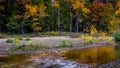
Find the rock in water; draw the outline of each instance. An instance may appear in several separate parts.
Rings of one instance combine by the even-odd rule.
[[[84,68],[88,68],[89,66],[88,65],[80,64],[77,63],[73,61],[61,59],[55,59],[47,58],[43,60],[44,61],[40,63],[42,64],[37,67],[38,68],[82,68],[80,67]]]

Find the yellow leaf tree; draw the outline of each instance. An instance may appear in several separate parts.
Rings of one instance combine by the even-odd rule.
[[[33,5],[29,4],[26,4],[25,6],[26,10],[27,10],[25,14],[27,19],[28,18],[31,16],[33,16],[37,14],[37,7]]]
[[[38,16],[41,18],[43,18],[49,15],[45,12],[45,11],[47,7],[46,7],[44,3],[40,4],[38,7],[37,5]]]
[[[85,0],[70,0],[71,4],[71,6],[75,12],[77,17],[76,20],[76,26],[75,27],[77,28],[76,32],[80,31],[77,29],[79,29],[79,25],[81,21],[82,23],[82,19],[81,19],[84,14],[84,16],[88,13],[90,13],[90,10],[86,7],[85,6],[85,2],[86,4]]]
[[[120,31],[120,1],[118,1],[116,7],[117,5],[117,10],[116,10],[114,15],[112,16],[112,20],[111,20],[109,25],[107,26],[110,28],[110,32],[116,31]]]
[[[32,19],[33,23],[32,26],[34,29],[34,33],[39,31],[43,29],[42,28],[40,25],[41,21],[39,20],[43,20],[41,19],[47,16],[47,13],[45,12],[46,8],[45,4],[42,2],[41,4],[37,5],[27,4],[25,5],[26,11],[25,16],[27,17],[25,18],[30,18],[30,17],[34,19]]]

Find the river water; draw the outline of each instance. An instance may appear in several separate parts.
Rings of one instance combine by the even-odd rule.
[[[88,68],[90,64],[95,65],[97,65],[109,62],[116,60],[120,58],[120,46],[100,46],[98,47],[87,48],[81,49],[74,49],[70,50],[62,51],[58,53],[54,52],[45,52],[34,54],[18,55],[10,55],[6,57],[0,57],[0,68]]]

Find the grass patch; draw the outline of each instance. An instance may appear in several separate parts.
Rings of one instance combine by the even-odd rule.
[[[22,37],[18,37],[19,40],[23,40],[23,38]]]
[[[11,38],[7,38],[6,43],[13,43],[13,40]]]
[[[56,46],[57,47],[73,47],[73,43],[70,41],[66,40],[62,40],[62,42],[61,43],[57,43]]]
[[[12,51],[16,51],[25,50],[23,51],[28,50],[39,50],[39,46],[37,45],[27,45],[23,44],[21,45],[12,47],[8,50]]]
[[[28,37],[25,38],[26,41],[30,41],[31,39]]]

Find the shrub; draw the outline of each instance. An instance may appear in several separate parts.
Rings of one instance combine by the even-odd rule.
[[[113,36],[116,42],[119,42],[120,40],[120,32],[115,32],[114,31]]]
[[[37,46],[36,44],[33,48],[34,50],[38,50],[39,48],[38,44]]]
[[[13,40],[9,38],[5,41],[8,43],[13,43]]]
[[[73,45],[71,41],[66,40],[62,40],[62,41],[59,45],[57,42],[56,46],[59,47],[72,47]]]
[[[50,35],[58,35],[58,32],[52,31],[51,30]]]
[[[17,38],[16,38],[12,41],[15,43],[19,43],[21,41]]]
[[[50,32],[45,32],[47,33],[41,33],[44,35],[45,34],[46,35],[50,35]]]
[[[21,45],[12,47],[8,50],[14,51],[25,50],[38,50],[39,48],[39,46],[37,45],[33,45],[31,46],[23,44]]]
[[[27,41],[30,41],[30,38],[28,37],[27,36],[25,40]]]
[[[25,45],[21,45],[19,46],[15,46],[10,49],[14,51],[21,50],[26,50],[24,49]]]
[[[90,34],[94,36],[97,34],[98,34],[98,33],[97,29],[93,26],[91,26],[90,30]]]
[[[99,30],[98,35],[104,37],[108,35],[106,32],[100,31]]]
[[[62,32],[63,35],[66,35],[68,33],[66,32]]]

